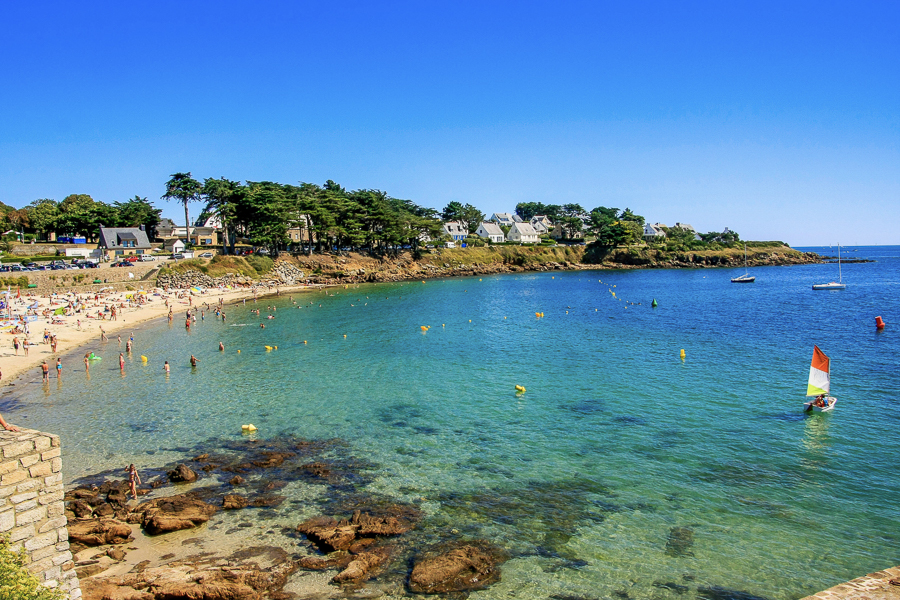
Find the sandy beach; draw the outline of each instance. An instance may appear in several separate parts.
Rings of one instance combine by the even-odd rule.
[[[322,286],[300,286],[237,288],[211,288],[200,291],[151,289],[145,292],[128,292],[70,293],[46,295],[10,293],[11,315],[29,315],[36,319],[27,323],[27,333],[20,328],[7,326],[0,330],[0,385],[8,385],[30,371],[37,377],[41,377],[41,363],[46,360],[54,377],[56,359],[88,343],[101,341],[101,328],[111,342],[140,324],[158,318],[165,318],[171,309],[175,318],[183,318],[184,312],[192,306],[230,304],[249,298],[269,296],[278,293],[301,293],[321,290]],[[49,340],[45,343],[45,331],[56,336],[57,345],[54,353]],[[7,310],[3,309],[1,317],[7,317]],[[18,351],[13,347],[16,339],[19,345]],[[23,348],[27,338],[28,352]],[[61,308],[64,314],[55,315]],[[115,319],[112,314],[114,307],[116,312]]]

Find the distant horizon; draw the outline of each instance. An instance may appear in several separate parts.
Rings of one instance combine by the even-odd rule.
[[[733,229],[743,238],[807,246],[826,238],[866,245],[900,244],[900,114],[897,110],[900,3],[846,5],[797,2],[642,4],[573,1],[559,5],[498,2],[339,4],[275,1],[252,7],[232,1],[134,5],[101,1],[89,4],[11,4],[5,16],[13,26],[0,41],[4,64],[0,130],[0,201],[19,209],[35,200],[85,193],[107,204],[145,196],[177,223],[180,206],[159,200],[170,174],[189,171],[195,176],[287,183],[336,181],[347,189],[376,189],[439,211],[452,201],[470,203],[486,213],[512,212],[519,201],[629,208],[651,222],[686,222],[703,232]]]

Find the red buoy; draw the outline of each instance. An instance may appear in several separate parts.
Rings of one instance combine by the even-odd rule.
[[[876,327],[877,330],[883,330],[885,326],[885,322],[883,321],[881,316],[877,316],[875,319]]]

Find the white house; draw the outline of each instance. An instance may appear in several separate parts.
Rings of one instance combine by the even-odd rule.
[[[443,224],[444,231],[448,235],[455,241],[463,241],[468,235],[468,228],[466,224],[458,221],[450,221]]]
[[[514,242],[518,242],[524,244],[535,243],[539,243],[540,239],[538,234],[530,223],[522,223],[514,222],[511,227],[506,237],[507,241]]]
[[[655,224],[645,223],[643,234],[643,239],[649,242],[658,241],[665,239],[666,235],[665,231],[663,229],[664,226],[659,223]]]
[[[482,238],[488,239],[493,243],[501,243],[505,241],[505,235],[499,225],[493,222],[482,222],[475,233]]]
[[[510,226],[514,223],[518,222],[522,222],[522,219],[517,215],[509,213],[494,213],[489,220],[503,226]]]

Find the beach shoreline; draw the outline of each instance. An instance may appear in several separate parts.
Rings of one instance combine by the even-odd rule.
[[[0,388],[7,391],[28,376],[29,371],[33,371],[35,378],[41,378],[41,363],[46,360],[51,369],[51,378],[56,378],[53,374],[56,359],[65,357],[95,341],[100,342],[101,328],[110,342],[124,331],[129,331],[158,319],[166,318],[169,310],[165,302],[167,298],[173,301],[172,311],[177,314],[191,307],[186,294],[190,294],[197,307],[204,302],[215,304],[222,298],[223,305],[233,305],[246,299],[269,297],[286,293],[307,293],[322,290],[327,286],[281,285],[276,288],[207,289],[198,294],[182,289],[167,291],[157,288],[147,294],[148,302],[140,306],[131,306],[120,310],[117,320],[104,320],[90,319],[84,314],[67,317],[64,323],[52,324],[52,317],[41,317],[29,324],[29,354],[25,355],[21,347],[16,355],[12,340],[17,337],[20,343],[27,336],[3,331],[5,343],[0,346],[0,369],[2,373]],[[66,305],[64,299],[72,295],[53,296],[23,296],[20,301],[21,309],[37,300],[39,310]],[[134,293],[121,291],[108,294],[99,299],[98,304],[90,307],[92,313],[104,305],[120,304],[126,300],[125,296]],[[53,353],[49,343],[43,343],[43,333],[45,329],[56,335],[58,340],[57,351]],[[80,329],[77,324],[79,316],[83,316]],[[185,295],[183,299],[178,298],[179,294]],[[70,367],[70,361],[64,365]]]

